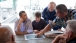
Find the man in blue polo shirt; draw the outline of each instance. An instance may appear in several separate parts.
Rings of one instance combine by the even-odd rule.
[[[42,13],[42,17],[43,17],[47,24],[51,21],[53,21],[56,17],[56,11],[55,10],[56,6],[55,2],[50,2],[48,6],[48,7],[45,8]],[[52,28],[54,29],[52,30],[61,30],[61,26],[56,26]]]
[[[56,11],[55,10],[56,4],[54,2],[50,2],[50,5],[49,3],[48,7],[45,8],[42,13],[42,16],[48,25],[49,21],[50,21],[54,20],[56,16],[55,17]]]

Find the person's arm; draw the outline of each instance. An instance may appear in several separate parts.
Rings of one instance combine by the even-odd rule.
[[[64,34],[63,34],[56,36],[54,40],[53,39],[52,43],[66,43],[66,38]]]
[[[26,33],[20,32],[15,31],[15,34],[18,35],[24,35]]]
[[[51,29],[52,27],[56,25],[55,22],[56,20],[53,21],[48,23],[50,24],[46,25],[47,26],[36,35],[39,36],[40,36]]]
[[[51,29],[53,27],[49,25],[51,24],[48,24],[45,28],[38,33],[37,36],[40,36]]]
[[[28,33],[33,33],[33,29],[31,21],[32,20],[28,20],[27,23],[28,27],[26,28],[28,28],[27,31],[24,31]]]
[[[25,34],[22,32],[20,32],[20,29],[19,31],[21,23],[18,23],[22,21],[18,20],[15,22],[15,29],[14,27],[15,31],[15,34],[18,35]],[[20,24],[20,25],[19,26],[19,24]]]
[[[23,19],[21,17],[20,19],[17,26],[17,30],[20,31],[20,28],[22,21],[23,23]]]
[[[59,37],[57,35],[54,40],[53,39],[52,43],[58,43],[59,41]]]

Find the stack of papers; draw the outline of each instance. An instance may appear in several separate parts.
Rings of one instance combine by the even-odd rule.
[[[60,34],[63,34],[63,32],[59,31],[49,31],[43,34],[47,37],[55,37]]]

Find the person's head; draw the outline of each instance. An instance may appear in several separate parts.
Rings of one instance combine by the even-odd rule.
[[[56,6],[56,13],[59,18],[65,18],[68,13],[67,7],[63,4],[60,4]]]
[[[48,10],[51,12],[55,10],[56,6],[55,2],[50,2],[48,6]]]
[[[13,33],[10,27],[8,26],[0,26],[0,43],[11,43],[9,42],[14,43],[15,42],[15,38]]]
[[[27,19],[27,15],[25,11],[20,11],[19,14],[20,18],[23,18],[21,19],[26,20]]]
[[[65,23],[67,23],[65,34],[65,36],[69,39],[76,37],[76,20],[69,20]]]
[[[35,14],[35,18],[36,22],[39,22],[41,18],[41,13],[40,12],[36,12]]]

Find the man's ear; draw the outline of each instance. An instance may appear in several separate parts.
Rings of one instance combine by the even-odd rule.
[[[21,15],[20,18],[22,18]]]
[[[73,34],[73,32],[71,30],[69,33],[69,38],[71,38]]]
[[[68,15],[67,14],[69,13],[64,12],[64,14]]]
[[[16,36],[12,35],[12,41],[15,42],[15,37]]]

